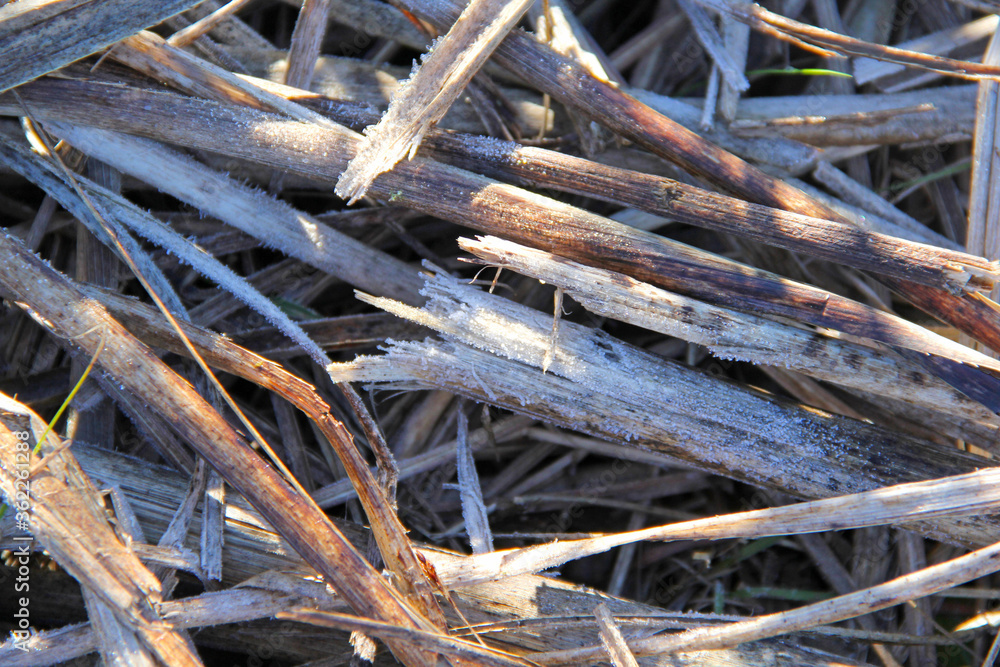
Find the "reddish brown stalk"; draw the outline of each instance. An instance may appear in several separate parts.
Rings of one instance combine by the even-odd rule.
[[[835,54],[864,57],[932,71],[964,79],[1000,79],[1000,68],[986,64],[943,57],[874,43],[802,23],[770,11],[755,3],[719,2],[706,2],[765,33],[802,44],[819,46]]]

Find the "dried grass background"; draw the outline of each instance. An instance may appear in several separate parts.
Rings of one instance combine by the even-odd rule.
[[[0,487],[8,509],[1,519],[0,664],[469,665],[994,665],[1000,562],[1000,472],[994,466],[1000,407],[996,129],[1000,76],[997,6],[988,0],[777,0],[756,5],[728,0],[355,0],[158,2],[109,0],[18,0],[0,6]],[[48,423],[84,374],[88,377],[42,443]],[[30,509],[17,511],[25,476],[30,477]],[[17,634],[21,609],[30,610],[30,634]]]

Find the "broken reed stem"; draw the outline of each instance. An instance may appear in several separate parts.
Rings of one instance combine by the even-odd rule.
[[[285,75],[285,83],[290,86],[306,90],[310,88],[315,68],[329,20],[330,0],[306,0],[303,4],[294,29],[288,55],[288,65]]]
[[[238,98],[249,96],[255,100],[253,105],[278,108],[295,118],[314,121],[316,114],[233,76],[187,55],[157,46],[154,38],[144,36],[142,40],[129,40],[146,54],[132,63],[140,67],[149,67],[149,73],[184,87],[191,78],[201,81],[198,85],[198,93],[227,100],[234,95]],[[902,293],[910,295],[911,301],[989,345],[1000,347],[1000,315],[988,299],[963,297],[955,297],[939,290],[896,279],[886,278],[887,283]],[[718,159],[724,159],[731,163],[724,171],[730,172],[736,167],[736,172],[728,176],[742,177],[744,173],[767,180],[775,190],[785,191],[789,189],[797,194],[798,200],[786,202],[792,208],[802,209],[802,199],[806,210],[815,210],[816,205],[829,214],[828,207],[819,204],[796,189],[759,171],[730,154],[709,144],[684,128],[676,126],[706,151],[709,147],[719,154]],[[991,378],[978,376],[963,369],[957,369],[944,378],[966,393],[990,405],[994,404]],[[873,332],[884,327],[865,327],[867,333],[860,333],[852,321],[858,317],[846,311],[854,310],[854,307],[827,309],[825,305],[817,307],[826,315],[835,314],[831,319],[840,323],[836,324],[808,319],[811,315],[808,308],[793,306],[792,310],[798,311],[802,320],[823,326],[830,326],[863,336],[871,336]],[[468,207],[457,215],[439,211],[437,206],[423,207],[411,202],[409,205],[420,210],[458,221],[465,220],[469,214]],[[654,112],[632,98],[625,96],[625,102],[637,105],[643,113],[650,116],[653,121],[665,123],[668,131],[676,124]],[[576,72],[575,78],[587,85],[605,85],[582,71]],[[189,73],[182,81],[172,74],[171,66],[183,67]],[[349,154],[353,155],[356,150],[357,135],[349,134],[339,141],[347,140],[352,146]],[[406,192],[400,189],[391,188],[381,194],[390,199]],[[337,132],[339,127],[320,117],[322,127]],[[402,174],[389,173],[379,182],[384,182]],[[592,257],[583,261],[609,261],[604,257],[599,259]],[[336,145],[341,142],[326,140],[324,146]],[[481,227],[482,231],[497,233],[503,232]],[[761,308],[760,303],[749,306],[751,310]],[[607,250],[613,253],[618,249],[612,244]],[[612,94],[619,95],[618,90],[607,88]],[[723,285],[724,290],[731,291],[732,285]],[[538,44],[529,40],[528,44],[538,48]],[[830,218],[839,220],[839,215],[834,213]],[[398,173],[410,165],[401,165]],[[334,172],[339,173],[344,168],[340,166]],[[783,286],[779,293],[784,293],[788,290]],[[426,192],[413,194],[426,197]],[[636,265],[636,260],[627,260],[631,264]],[[824,301],[831,296],[825,292]],[[256,136],[256,143],[260,145],[260,138]],[[520,35],[514,31],[510,37]],[[673,244],[674,248],[679,248],[679,244]],[[662,132],[655,135],[662,138]],[[572,72],[572,64],[567,72]],[[566,254],[565,248],[559,252]],[[821,293],[813,288],[805,288]],[[875,318],[883,316],[879,312]],[[311,130],[320,130],[316,126]],[[524,236],[519,240],[528,240]],[[656,278],[647,278],[655,282]],[[559,57],[545,50],[554,57]],[[458,194],[465,194],[459,189]],[[654,271],[662,276],[662,272]],[[777,314],[784,314],[773,310]]]
[[[48,464],[40,466],[38,457],[31,453],[31,440],[41,436],[34,424],[46,430],[38,417],[5,396],[0,395],[0,406],[6,418],[0,420],[0,492],[11,501],[24,494],[30,498],[25,509],[25,523],[58,563],[75,577],[89,597],[89,608],[101,615],[106,631],[101,636],[116,636],[138,654],[150,659],[154,656],[166,663],[191,666],[200,665],[196,652],[183,635],[164,623],[155,606],[161,601],[161,584],[130,548],[124,545],[109,524],[99,494],[64,445],[50,432],[47,438],[55,443],[46,449],[63,451],[47,458]],[[19,477],[18,472],[31,464],[30,480]]]
[[[926,91],[878,94],[836,95],[830,94],[740,99],[740,117],[729,126],[730,131],[742,137],[758,136],[785,137],[817,146],[849,146],[883,144],[902,144],[971,139],[976,118],[975,109],[976,85],[935,88],[934,101],[928,101]]]
[[[1000,264],[981,257],[865,230],[840,222],[811,217],[751,203],[657,176],[609,166],[553,151],[485,139],[474,141],[442,133],[428,142],[433,157],[479,173],[533,187],[549,188],[632,207],[679,222],[707,228],[864,270],[959,293],[965,289],[989,291],[1000,274]]]
[[[914,521],[948,517],[955,518],[993,512],[1000,504],[1000,470],[994,468],[945,478],[885,487],[863,493],[695,520],[584,539],[561,541],[470,556],[458,577],[462,585],[494,580],[555,568],[571,561],[603,553],[613,548],[641,541],[752,539],[771,536],[798,535],[892,524],[912,526]]]
[[[333,418],[325,404],[314,393],[315,403],[300,404],[319,425],[343,463],[352,482],[355,486],[372,527],[373,533],[389,569],[398,575],[398,584],[424,614],[440,627],[444,626],[444,618],[429,589],[402,525],[385,495],[378,492],[378,488],[350,435],[339,421]],[[34,156],[17,146],[10,145],[0,136],[0,151],[15,168],[24,173],[27,169],[29,178],[51,191],[64,185],[32,160]],[[99,188],[83,184],[113,219],[129,215],[139,218],[146,214]],[[205,257],[192,257],[182,248],[163,244],[206,274],[218,278],[219,273],[204,269]],[[359,400],[355,405],[372,445],[376,450],[381,436],[370,421],[364,419],[363,407]],[[313,352],[312,357],[321,363],[325,356],[301,331],[297,337],[292,331],[292,339],[305,340],[304,348]],[[55,195],[71,209],[76,197],[60,190]],[[241,284],[234,290],[232,282],[222,282],[236,293],[256,295],[255,291]],[[152,219],[143,221],[147,227],[156,228],[158,223]],[[283,316],[270,318],[279,324]],[[350,399],[350,388],[344,388]],[[273,308],[273,304],[265,301],[266,306]],[[234,273],[227,276],[235,279]]]
[[[206,34],[225,18],[234,14],[253,0],[232,0],[218,9],[184,28],[173,33],[167,40],[168,45],[180,48],[195,42],[198,38]]]
[[[494,237],[459,239],[459,246],[489,265],[510,269],[565,290],[576,301],[592,312],[704,346],[721,359],[739,359],[760,365],[784,367],[819,379],[910,402],[972,420],[996,424],[1000,422],[995,414],[925,371],[922,366],[897,358],[891,353],[823,335],[773,320],[714,306],[658,289],[624,275],[576,263],[561,257]]]
[[[336,452],[365,511],[385,562],[390,571],[397,573],[396,582],[406,593],[416,599],[425,615],[440,625],[445,621],[429,589],[404,528],[384,494],[379,492],[379,486],[349,433],[341,422],[334,418],[327,403],[312,385],[285,370],[281,365],[252,353],[213,333],[183,322],[181,328],[198,351],[211,366],[248,380],[283,397],[305,413],[316,425]],[[176,335],[156,312],[147,306],[113,294],[90,290],[90,296],[102,302],[120,319],[127,323],[145,343],[188,356],[188,352]]]
[[[50,0],[43,2],[6,2],[0,9],[0,93],[99,51],[138,31],[158,23],[198,3],[194,0]]]
[[[962,323],[965,329],[979,327],[978,331],[984,339],[993,341],[998,339],[996,318],[982,317],[983,313],[990,313],[991,301],[978,297],[963,297],[959,299],[938,290],[944,289],[959,292],[967,288],[974,290],[992,287],[997,275],[996,266],[968,260],[957,254],[944,258],[939,250],[932,250],[932,257],[921,255],[926,249],[913,245],[901,248],[895,239],[875,237],[857,232],[848,228],[838,227],[826,220],[818,220],[822,223],[829,223],[825,229],[810,228],[815,236],[804,243],[824,258],[837,257],[844,263],[868,270],[877,270],[880,265],[883,272],[891,277],[890,283],[902,292],[911,294],[911,299],[933,312],[959,312],[960,316],[952,321],[974,320],[979,324]],[[557,221],[582,221],[582,225],[573,230],[569,240],[560,239],[567,251],[572,252],[573,246],[581,246],[595,228],[591,224],[603,222],[598,218],[588,219],[584,215],[555,209],[548,202],[525,197],[515,189],[504,190],[485,180],[470,179],[456,171],[439,170],[429,163],[421,163],[393,180],[387,179],[388,185],[376,190],[375,194],[383,200],[394,198],[427,212],[444,211],[445,215],[457,221],[472,212],[477,228],[496,230],[511,226],[514,219],[518,218],[517,205],[526,205],[533,210],[529,217],[528,223],[515,231],[517,237],[536,241],[551,233],[551,227],[546,228],[540,223],[545,214],[555,210]],[[699,190],[694,189],[694,193],[669,190],[668,198],[674,198],[681,203],[654,201],[647,201],[644,206],[662,213],[673,205],[671,217],[684,220],[693,220],[700,217],[710,218],[717,229],[731,231],[726,225],[735,226],[742,233],[754,238],[754,233],[764,234],[759,238],[775,245],[794,244],[786,247],[796,249],[794,243],[803,243],[794,238],[794,231],[818,219],[809,217],[803,221],[790,214],[774,213],[777,209],[762,208],[763,212],[741,202],[737,204],[725,197],[709,194],[707,201]],[[949,378],[950,382],[991,406],[996,405],[996,383],[988,376],[969,366],[976,357],[963,357],[962,362],[967,365],[952,366],[944,359],[925,359],[902,348],[901,353],[909,362],[909,367],[914,368],[921,364],[941,376]],[[338,134],[340,130],[317,116],[302,112],[301,108],[259,95],[251,84],[243,88],[235,86],[228,91],[238,93],[228,99],[236,100],[241,104],[250,104],[262,109],[273,109],[297,119],[304,124],[323,128],[335,134],[343,142],[334,144],[339,148],[346,146],[350,158],[350,149],[357,147],[354,136],[345,140]],[[391,623],[360,621],[372,623],[367,628],[373,631],[380,629],[400,643],[396,649],[410,653],[401,653],[402,658],[411,665],[435,657],[419,652],[419,646],[428,646],[419,642],[416,637],[426,634],[423,630],[398,627],[394,618]],[[684,255],[688,251],[678,246],[671,249],[675,253],[688,259],[688,264],[681,263],[681,270],[689,272],[681,280],[694,282],[719,272],[740,273],[743,269],[734,264],[718,263],[708,257],[694,254]],[[422,173],[424,180],[421,184],[425,189],[435,176],[444,175],[443,187],[459,188],[459,193],[441,209],[427,199],[420,199],[413,189],[404,189],[402,178]],[[616,629],[610,613],[603,613],[603,631],[619,649],[618,660],[623,663],[634,661],[620,636],[614,637]],[[529,406],[544,416],[552,416],[557,420],[562,418],[567,425],[578,427],[579,423],[565,417],[577,406],[566,404],[549,407],[539,403]],[[559,313],[557,307],[556,320],[542,363],[543,371],[548,369],[550,364],[557,361],[566,369],[566,358],[558,359],[557,340],[562,337],[562,331],[556,336]],[[930,267],[930,274],[920,274],[919,280],[927,286],[921,287],[902,282],[913,277],[913,268],[908,275],[898,254],[912,252],[911,259],[922,268]],[[598,168],[591,181],[584,185],[584,192],[610,186],[613,177],[630,177],[627,172],[602,171]],[[474,382],[487,395],[494,399],[489,383],[493,379],[486,375],[486,383],[477,374],[476,358],[473,354],[469,372],[461,379],[468,386]],[[761,272],[750,276],[743,285],[752,289],[763,284],[776,292],[787,284]],[[862,322],[854,322],[857,329],[867,324],[869,332],[888,322],[897,327],[901,326],[893,320],[884,320],[873,321],[867,312],[853,312],[846,316],[840,314],[840,322],[849,322],[852,315],[858,319],[869,318]],[[418,625],[422,620],[417,612],[411,612],[403,601],[398,601],[398,608],[394,606],[392,597],[389,593],[388,607]],[[939,529],[941,533],[955,540],[969,539],[969,526],[947,526]],[[283,220],[300,223],[311,232],[322,234],[322,227],[305,218],[295,219],[296,212],[291,212]],[[90,141],[102,139],[100,134],[91,134],[88,138],[87,132],[68,125],[53,126]],[[602,229],[607,234],[599,239],[599,244],[609,239],[630,243],[635,237],[619,235],[617,229]],[[136,155],[144,157],[148,160],[154,156],[168,154],[158,152],[157,147],[139,144],[135,151]],[[201,94],[213,95],[219,91],[219,80],[209,77],[202,84]],[[795,311],[800,316],[811,308],[821,309],[827,306],[816,301],[809,303],[794,303]],[[920,338],[920,334],[915,330],[909,330],[914,339],[926,347],[940,344],[931,337]],[[654,267],[651,274],[667,274],[672,267],[671,261],[662,261]],[[647,252],[662,259],[671,255],[664,248],[655,247]],[[761,222],[766,228],[769,224],[780,228],[777,234],[766,236],[769,232],[754,232],[761,228]],[[107,622],[92,609],[93,626],[100,632],[102,623]],[[646,259],[647,255],[625,258],[623,265],[639,264]],[[244,192],[234,195],[243,204],[251,204],[253,199]],[[649,186],[649,182],[640,179],[628,182],[631,188]],[[323,240],[326,244],[322,251],[330,254],[332,237],[324,235]],[[621,433],[605,427],[602,435],[621,438]],[[220,185],[228,192],[229,179],[219,178],[211,182]],[[996,527],[986,521],[975,526],[988,532]],[[884,339],[893,339],[898,330],[877,333]],[[509,391],[503,398],[508,402],[522,398]],[[294,131],[284,138],[292,142],[298,141],[301,137]],[[938,347],[934,350],[954,355],[959,354],[956,350]],[[251,121],[246,128],[251,133],[262,129]],[[238,445],[242,444],[235,435],[226,433],[222,439],[228,437]],[[576,375],[574,379],[585,386],[588,377]],[[704,273],[700,277],[690,265],[699,265]],[[735,221],[729,219],[732,210],[738,210],[739,215]],[[184,162],[179,160],[171,164],[176,168],[183,169]],[[637,119],[641,121],[641,113],[632,118],[626,122],[635,124]],[[866,247],[863,241],[876,240],[872,248]],[[164,65],[160,72],[166,72],[174,67],[170,64]],[[615,404],[628,410],[629,406],[623,401]],[[382,444],[376,433],[372,444]],[[317,165],[310,164],[305,168],[306,174]],[[162,182],[150,175],[149,180],[158,184]],[[957,302],[966,310],[950,307]],[[693,437],[688,433],[680,433],[679,438]],[[578,163],[568,168],[578,168],[586,166]],[[296,249],[302,253],[306,244],[302,244]],[[810,296],[823,295],[822,291],[818,290]],[[872,465],[879,469],[877,461],[869,460]],[[574,184],[567,184],[564,188],[570,191]],[[843,450],[849,457],[855,455],[851,451]],[[471,186],[467,192],[461,192],[462,187]],[[609,258],[605,257],[591,263],[599,263]],[[586,249],[582,256],[595,252]],[[406,292],[408,286],[404,283],[401,291]],[[198,72],[200,67],[196,64],[192,71]],[[99,151],[98,147],[91,147],[96,155]],[[565,170],[568,166],[565,162],[559,167]],[[642,243],[648,243],[648,239],[639,237]],[[885,482],[874,476],[875,483]],[[718,461],[709,461],[708,466],[715,465]],[[729,166],[739,166],[739,162],[732,162]],[[434,352],[434,348],[428,347],[429,355]],[[336,566],[327,561],[328,569]],[[177,71],[168,73],[176,78]],[[583,427],[596,428],[592,423]],[[785,195],[792,196],[793,191],[787,191]],[[370,279],[378,283],[379,276]],[[432,615],[429,610],[423,609],[425,614]],[[341,153],[336,159],[345,159]],[[230,447],[234,451],[238,451],[239,447]],[[275,209],[269,209],[268,213],[273,214]],[[440,648],[438,643],[431,651]],[[603,346],[597,345],[602,350],[608,351]],[[422,582],[423,578],[417,577],[416,581]],[[188,434],[193,433],[195,429],[189,429]],[[301,83],[301,78],[292,80]],[[959,463],[968,463],[971,458]],[[376,590],[377,596],[384,593]],[[425,377],[415,381],[426,381]],[[413,567],[412,561],[406,566]],[[466,658],[474,659],[474,654]],[[471,450],[468,457],[471,463]],[[499,365],[501,371],[506,367]],[[456,180],[449,181],[449,176]],[[626,374],[626,379],[633,376]],[[107,138],[113,135],[103,135]],[[751,180],[757,176],[751,175]]]
[[[723,190],[766,205],[830,220],[841,220],[839,215],[783,181],[774,178],[730,153],[717,147],[686,128],[658,113],[626,93],[594,77],[577,63],[556,53],[527,33],[515,29],[497,48],[495,55],[499,63],[517,73],[531,86],[580,111],[589,118],[608,127],[622,136],[704,178]],[[399,0],[412,13],[441,29],[450,25],[457,19],[462,4],[457,0],[433,0],[422,2]]]
[[[414,74],[393,97],[389,108],[376,125],[367,129],[356,154],[340,176],[335,191],[340,197],[353,203],[362,197],[378,175],[390,169],[405,156],[412,158],[427,131],[442,118],[492,53],[496,46],[519,20],[533,0],[472,0],[452,28],[435,43]]]
[[[106,151],[117,154],[116,163],[130,173],[150,172],[146,178],[150,183],[249,234],[265,244],[355,285],[361,284],[375,292],[390,294],[407,301],[418,300],[418,278],[416,272],[404,262],[368,246],[279,201],[205,166],[196,160],[160,146],[144,144],[145,150],[137,152],[136,140],[117,135],[116,147],[105,146]],[[116,135],[105,135],[103,141],[111,140]],[[147,153],[155,149],[159,154],[154,157]],[[332,247],[338,248],[336,253],[327,252]],[[122,165],[123,160],[131,162],[130,166]]]
[[[301,560],[241,497],[234,495],[228,504],[224,546],[226,557],[225,583],[247,585],[160,604],[161,614],[176,628],[210,631],[210,626],[266,618],[298,604],[326,610],[346,611],[346,604],[308,571],[303,572]],[[696,626],[702,621],[688,614],[669,614],[661,608],[606,595],[547,576],[527,575],[498,581],[465,586],[453,597],[465,614],[482,619],[504,634],[499,637],[506,647],[515,646],[527,651],[556,650],[589,646],[596,640],[590,616],[595,604],[607,602],[618,616],[639,617],[648,625],[682,629]],[[173,499],[183,497],[189,480],[176,471],[113,451],[77,443],[73,447],[86,474],[103,485],[121,489],[148,537],[156,541],[177,507]],[[95,627],[85,624],[38,632],[29,639],[30,657],[64,661],[96,650]],[[698,656],[706,667],[731,667],[734,659],[746,665],[765,665],[773,650],[766,645],[747,644],[730,651]],[[467,557],[433,548],[422,548],[421,553],[441,574],[441,582],[448,588],[455,587]],[[364,527],[341,520],[330,519],[357,546],[362,549],[369,533]],[[558,609],[573,622],[551,628],[547,619],[538,619],[538,608]],[[23,653],[12,647],[0,647],[0,662],[16,665]],[[800,656],[799,649],[789,645],[782,650]],[[299,660],[311,659],[306,653]]]
[[[467,286],[439,274],[428,280],[425,290],[429,302],[420,310],[386,299],[362,297],[366,302],[438,330],[446,340],[394,344],[383,357],[360,357],[351,363],[330,365],[331,376],[340,381],[401,382],[445,389],[609,439],[664,452],[703,469],[804,497],[821,497],[870,490],[884,485],[950,475],[982,465],[987,459],[971,456],[965,459],[952,449],[892,433],[854,420],[816,415],[659,358],[597,331],[562,321],[556,350],[548,374],[540,371],[551,342],[551,319],[545,314]],[[938,537],[983,541],[955,522],[935,522]],[[866,442],[863,452],[855,443]]]
[[[615,667],[639,667],[635,657],[629,649],[622,633],[618,627],[611,612],[606,604],[602,603],[595,608],[594,613],[599,625],[601,641],[604,648]]]

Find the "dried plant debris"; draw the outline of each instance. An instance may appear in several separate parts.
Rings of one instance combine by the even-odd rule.
[[[98,655],[107,664],[303,664],[896,666],[994,664],[1000,511],[1000,255],[995,210],[998,48],[996,6],[977,0],[746,3],[717,0],[245,0],[126,4],[116,0],[21,0],[0,5],[0,551],[0,665],[43,665]]]

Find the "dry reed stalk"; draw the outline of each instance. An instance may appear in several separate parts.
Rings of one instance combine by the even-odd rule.
[[[976,44],[984,45],[996,30],[998,19],[994,14],[954,27],[938,31],[897,45],[898,48],[934,55],[961,53]],[[911,87],[917,83],[924,84],[933,80],[927,72],[918,72],[918,77],[911,77],[909,82],[900,81],[900,75],[907,71],[905,65],[864,58],[859,58],[854,63],[854,77],[858,85],[873,83],[881,90],[899,90],[906,87]]]
[[[194,42],[200,37],[214,28],[228,16],[243,8],[250,0],[233,0],[206,16],[192,23],[185,28],[177,31],[167,40],[171,46],[180,47],[185,46]]]
[[[532,85],[625,137],[703,177],[724,191],[744,196],[748,200],[817,217],[837,220],[837,215],[792,187],[710,143],[679,124],[659,114],[629,95],[593,77],[579,65],[555,53],[523,32],[514,31],[497,49],[497,59]],[[460,3],[453,0],[436,0],[426,3],[404,3],[411,12],[438,26],[450,25],[457,17]]]
[[[823,219],[849,221],[834,210],[780,179],[771,176],[649,108],[633,97],[591,76],[581,67],[551,51],[524,33],[512,32],[497,50],[497,58],[532,85],[656,154],[674,162],[723,190],[753,202]],[[1000,349],[1000,310],[993,302],[974,295],[955,296],[904,280],[886,279],[885,284],[928,313],[949,323],[988,346]],[[411,12],[439,26],[451,24],[457,14],[456,0],[436,0],[418,5],[403,2]],[[1000,74],[995,68],[980,68],[974,63],[961,62],[972,70],[983,71],[975,77]],[[725,10],[742,19],[739,11],[754,12],[756,6],[742,5],[737,9],[727,5]],[[954,63],[940,63],[942,69],[953,68]],[[812,30],[814,34],[828,35],[827,31]],[[785,21],[786,28],[796,23]]]
[[[997,159],[998,138],[996,125],[998,116],[997,108],[1000,83],[994,80],[981,82],[978,87],[976,131],[975,135],[973,169],[968,219],[967,243],[971,251],[986,257],[1000,257],[1000,235],[997,228],[995,212],[1000,198],[995,173],[1000,166]],[[1000,64],[1000,38],[994,33],[984,58],[985,63]]]
[[[284,370],[280,365],[252,354],[238,346],[232,345],[202,330],[183,324],[182,330],[210,364],[251,380],[283,396],[309,415],[337,452],[368,515],[371,525],[384,554],[383,558],[391,570],[399,574],[398,584],[408,593],[422,599],[428,617],[441,619],[421,573],[399,520],[388,501],[381,493],[351,437],[342,424],[331,415],[327,404],[310,385]],[[171,328],[149,308],[109,294],[96,294],[97,298],[103,298],[118,306],[121,314],[137,328],[147,342],[171,348],[181,353],[188,353]]]
[[[354,284],[366,284],[375,291],[394,294],[400,298],[413,299],[416,293],[416,274],[402,262],[377,251],[318,222],[311,217],[283,203],[268,197],[191,159],[164,148],[146,144],[147,148],[158,148],[156,156],[143,155],[122,145],[116,148],[116,162],[133,154],[133,171],[143,168],[159,175],[155,181],[166,191],[177,193],[202,209],[232,223],[244,231],[272,246]],[[328,247],[337,247],[338,253],[326,252]]]
[[[869,492],[786,506],[648,528],[586,539],[565,541],[470,556],[460,569],[441,571],[456,587],[546,570],[573,560],[604,552],[609,549],[643,540],[719,539],[797,534],[898,523],[911,526],[925,517],[944,516],[958,517],[991,512],[1000,502],[1000,475],[994,469],[923,482],[917,482],[882,488]]]
[[[330,4],[329,0],[308,0],[304,4],[292,36],[292,43],[289,50],[288,65],[285,83],[290,86],[309,90],[316,61],[321,49],[323,37],[329,20]]]
[[[896,47],[890,47],[857,39],[795,21],[765,9],[756,4],[715,0],[698,0],[703,4],[710,6],[719,11],[725,12],[763,32],[786,39],[800,46],[827,49],[826,56],[831,52],[843,55],[859,56],[906,66],[919,68],[955,77],[971,79],[992,79],[1000,76],[1000,68],[994,65],[947,58]]]
[[[955,291],[966,289],[989,289],[1000,270],[992,263],[969,254],[933,248],[899,238],[908,232],[891,227],[872,234],[835,221],[806,217],[752,204],[659,177],[612,167],[546,150],[451,135],[435,135],[427,141],[430,155],[473,171],[533,186],[547,187],[630,206],[679,221],[715,229],[855,267]],[[179,99],[171,110],[162,107],[170,98],[143,99],[144,93],[115,90],[94,90],[52,82],[21,94],[43,118],[84,120],[90,126],[124,129],[129,126],[146,135],[143,113],[188,115]],[[103,98],[100,105],[82,106],[81,95]],[[123,104],[108,107],[106,94],[121,100]],[[207,148],[204,141],[190,136],[186,141]],[[214,135],[211,121],[200,132]],[[308,173],[313,177],[323,168],[318,165]],[[231,153],[242,152],[232,146],[227,150]],[[70,110],[65,100],[75,99]],[[155,134],[164,138],[166,130]]]
[[[336,190],[338,195],[352,204],[362,197],[378,175],[390,169],[405,156],[413,157],[427,131],[442,118],[498,44],[520,19],[533,0],[472,0],[449,32],[435,43],[413,75],[395,95],[387,111],[376,125],[366,130],[366,136],[349,164],[339,177]]]
[[[146,37],[141,40],[132,39],[129,53],[144,54],[140,60],[132,60],[137,66],[145,63],[151,67],[150,73],[164,77],[178,85],[187,86],[188,76],[195,75],[204,82],[195,88],[212,96],[244,98],[249,95],[257,106],[264,105],[280,109],[296,118],[307,120],[316,118],[315,114],[258,87],[241,81],[191,57],[173,53]],[[914,304],[954,324],[974,338],[996,346],[1000,345],[1000,329],[997,325],[998,312],[988,299],[971,295],[959,298],[937,289],[929,289],[911,281],[887,278],[886,282],[906,295]],[[766,176],[733,156],[718,149],[680,127],[654,114],[665,126],[660,130],[675,138],[683,136],[700,155],[705,151],[714,156],[712,164],[725,166],[720,172],[714,172],[720,179],[722,171],[743,191],[759,199],[753,192],[763,187],[769,194],[765,199],[776,196],[780,207],[808,211],[837,219],[841,216],[783,182]],[[939,363],[928,367],[944,374],[944,378],[978,400],[991,402],[990,380],[964,368],[947,368]],[[845,331],[859,335],[870,335],[871,327],[866,328],[869,333],[856,329],[852,320],[857,317],[847,303],[839,306],[847,310],[834,318]],[[610,89],[604,89],[605,94],[612,95],[611,106],[627,106],[636,102]],[[608,261],[607,253],[621,244],[612,241],[603,244],[600,261]],[[576,73],[576,82],[582,85],[605,85],[595,80],[587,83],[588,74]],[[174,67],[183,67],[188,74],[183,81],[171,73]],[[436,204],[429,210],[440,216],[450,217]],[[680,157],[691,168],[695,156],[685,154]],[[662,145],[651,135],[646,140],[650,147]],[[408,191],[392,189],[388,197],[393,198]],[[804,320],[830,327],[830,321]],[[332,129],[337,127],[322,119],[322,126]],[[482,184],[470,186],[472,192],[482,188]],[[828,302],[824,310],[834,313]],[[677,156],[671,147],[669,155]],[[752,307],[761,308],[759,301]],[[419,198],[422,193],[418,190],[415,195]],[[512,33],[511,38],[517,38],[518,34]],[[463,219],[470,214],[465,210]],[[649,116],[648,109],[641,112]]]
[[[849,105],[839,95],[823,95],[771,98],[748,98],[740,108],[741,116],[730,125],[731,131],[739,136],[748,137],[777,135],[819,146],[847,146],[956,141],[971,139],[975,119],[974,105],[969,103],[975,98],[974,85],[944,88],[940,96],[929,102],[922,93],[911,92],[894,94],[853,96]]]
[[[623,636],[606,604],[599,604],[595,609],[595,616],[599,622],[602,644],[615,667],[638,667],[638,662],[629,649]]]

